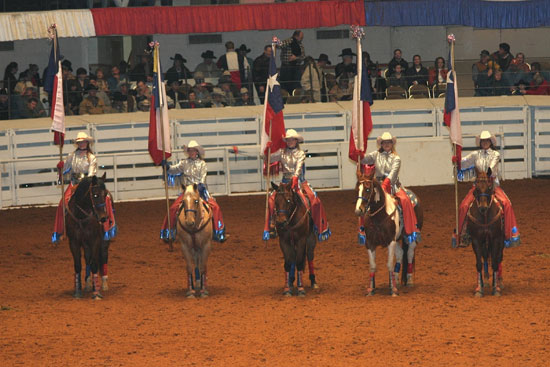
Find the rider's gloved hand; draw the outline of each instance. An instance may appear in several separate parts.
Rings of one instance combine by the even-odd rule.
[[[58,170],[62,170],[64,166],[64,161],[60,160],[56,166]]]
[[[385,192],[391,194],[391,182],[389,178],[385,178],[381,185]]]
[[[291,187],[294,189],[298,189],[298,178],[297,176],[293,176],[292,179]]]

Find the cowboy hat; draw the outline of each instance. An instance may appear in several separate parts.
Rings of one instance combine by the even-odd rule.
[[[217,95],[221,95],[219,96],[223,95],[223,93],[222,89],[218,87],[214,87],[212,92],[212,96]]]
[[[247,88],[243,87],[240,89],[240,93],[241,95],[244,94],[248,94],[249,92]]]
[[[490,140],[494,147],[495,145],[496,147],[496,137],[493,135],[488,131],[483,131],[478,135],[476,137],[476,146],[480,146],[480,142],[481,140],[490,139]]]
[[[195,149],[198,151],[199,155],[200,158],[204,158],[205,154],[205,151],[203,147],[194,140],[192,140],[185,146],[184,147],[186,152],[190,149]]]
[[[324,61],[328,64],[326,65],[331,65],[331,63],[329,59],[327,54],[322,53],[318,56],[320,57],[316,60],[319,62]]]
[[[201,54],[201,57],[205,59],[215,59],[216,57],[213,52],[212,50],[207,50]]]
[[[355,52],[354,54],[351,48],[346,48],[344,49],[343,49],[341,54],[337,56],[340,56],[338,57],[351,56],[356,56]]]
[[[176,53],[174,57],[170,57],[170,59],[176,61],[174,60],[179,60],[183,62],[184,63],[188,62],[186,61],[188,60],[184,59],[182,55],[178,53]]]
[[[239,48],[238,47],[237,51],[242,51],[246,53],[248,53],[252,50],[250,48],[249,50],[245,44],[241,44]]]
[[[82,141],[88,141],[88,143],[92,143],[93,142],[93,138],[89,136],[88,135],[86,132],[78,132],[77,136],[75,140],[75,143],[78,143]]]
[[[383,141],[387,141],[391,140],[394,146],[396,143],[396,138],[392,136],[389,132],[384,132],[382,135],[377,138],[377,146],[380,147]]]
[[[293,129],[288,129],[284,138],[282,138],[286,141],[288,139],[292,138],[297,139],[299,143],[303,143],[304,142],[304,138]]]

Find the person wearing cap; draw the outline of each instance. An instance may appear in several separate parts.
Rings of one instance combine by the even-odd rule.
[[[198,72],[202,73],[203,78],[219,78],[221,75],[221,71],[218,67],[213,61],[216,57],[212,50],[207,50],[201,54],[202,59],[203,57],[203,62],[199,63],[194,72],[194,76]]]
[[[223,75],[219,80],[219,87],[221,90],[224,102],[229,106],[234,106],[236,103],[235,95],[238,90],[236,85],[232,81],[229,71],[224,71]]]
[[[231,80],[236,86],[237,90],[241,88],[242,84],[247,82],[247,77],[250,72],[250,67],[247,58],[244,56],[247,54],[242,52],[236,53],[234,44],[231,40],[225,43],[226,53],[219,58],[217,63],[218,69],[225,71],[229,71]]]
[[[399,49],[395,49],[393,53],[393,57],[388,64],[388,72],[387,77],[391,76],[395,71],[395,66],[399,64],[401,66],[403,74],[407,71],[408,67],[408,62],[403,59],[402,56],[402,51]]]
[[[401,166],[401,159],[395,150],[396,140],[389,132],[385,132],[377,138],[377,145],[378,149],[366,155],[361,161],[362,164],[375,165],[375,177],[380,183],[385,192],[396,197],[399,201],[402,209],[404,226],[404,236],[409,244],[420,242],[420,233],[417,224],[417,220],[413,205],[410,198],[405,191],[399,180],[399,173]],[[363,246],[366,242],[364,230],[364,223],[360,217],[359,244]]]
[[[192,75],[189,69],[184,65],[188,61],[180,54],[176,52],[175,56],[170,58],[173,62],[173,66],[166,71],[164,79],[170,84],[173,80],[192,79]]]
[[[105,106],[103,100],[97,97],[97,93],[98,89],[95,85],[89,84],[86,89],[88,95],[84,98],[80,104],[79,109],[79,115],[92,114],[104,114]]]
[[[327,240],[331,235],[324,208],[317,194],[314,192],[305,178],[305,162],[306,156],[305,152],[301,149],[299,144],[304,142],[304,138],[293,129],[288,129],[283,139],[286,143],[286,147],[270,155],[270,169],[276,169],[281,168],[283,176],[282,183],[286,184],[291,183],[292,188],[300,197],[305,205],[310,204],[310,211],[313,221],[316,233],[319,241]],[[268,210],[270,214],[266,219],[263,235],[263,240],[267,240],[276,236],[274,224],[272,218],[275,208],[275,191],[273,191],[269,197],[268,204]],[[271,148],[271,142],[268,142],[267,147]]]
[[[77,186],[82,178],[97,175],[98,164],[95,156],[92,151],[91,146],[93,139],[85,132],[79,132],[75,140],[76,149],[67,156],[64,162],[62,159],[57,165],[57,169],[64,175],[69,175],[70,181],[64,194],[63,200],[67,204]],[[116,226],[111,198],[109,194],[105,199],[106,208],[109,218],[104,224],[104,240],[111,240],[116,234]],[[56,216],[52,238],[52,243],[59,243],[64,230],[63,209],[63,201],[60,202],[57,209]],[[107,275],[106,268],[103,275]]]
[[[490,53],[486,50],[482,50],[480,54],[480,60],[472,66],[472,79],[474,83],[475,91],[475,96],[487,96],[491,94],[491,79],[493,75],[496,70],[500,70],[499,64],[490,59]]]
[[[458,173],[457,178],[462,181],[475,176],[476,170],[486,172],[490,169],[494,187],[494,193],[495,197],[502,206],[504,214],[504,243],[505,247],[512,247],[520,245],[520,236],[514,212],[511,203],[509,199],[500,186],[498,176],[498,166],[500,159],[500,153],[493,148],[496,146],[496,137],[488,131],[482,131],[476,138],[476,144],[479,149],[472,152],[460,160],[461,169]],[[457,231],[459,238],[459,247],[466,247],[471,243],[471,239],[466,230],[465,219],[468,211],[475,198],[473,194],[475,188],[475,184],[466,195],[459,208],[459,227]],[[457,156],[452,156],[452,162],[456,164],[459,160]]]
[[[187,158],[182,160],[177,164],[172,166],[167,162],[163,162],[166,168],[168,176],[168,184],[173,187],[177,182],[184,188],[189,185],[197,184],[199,193],[202,199],[207,202],[212,212],[213,228],[213,239],[219,242],[223,242],[227,239],[225,227],[221,210],[215,199],[209,194],[206,183],[207,173],[207,166],[204,160],[205,154],[204,148],[193,139],[185,147]],[[170,223],[172,228],[168,229],[168,222],[166,216],[160,233],[160,238],[166,241],[175,240],[176,236],[176,224],[177,216],[183,197],[183,191],[170,207]]]
[[[265,45],[262,54],[256,58],[253,62],[252,73],[254,84],[261,104],[264,104],[265,93],[265,89],[269,75],[269,67],[270,59],[272,55],[272,45]]]
[[[137,103],[133,95],[129,94],[130,85],[127,83],[122,83],[120,86],[120,92],[113,93],[113,97],[112,108],[115,112],[124,113],[133,112],[137,111]],[[101,91],[97,92],[101,94]]]
[[[350,78],[354,76],[357,72],[357,65],[353,61],[353,59],[356,55],[351,48],[344,48],[339,56],[342,57],[342,62],[338,63],[335,67],[335,74],[336,78],[340,77],[342,74],[346,74]]]
[[[327,54],[321,53],[318,59],[316,59],[318,68],[320,73],[321,83],[320,94],[321,92],[321,102],[328,102],[328,93],[329,89],[327,82],[326,74],[324,70],[327,67],[331,65],[331,61],[329,59]]]
[[[254,101],[250,98],[250,94],[248,90],[248,89],[244,87],[240,89],[240,98],[235,104],[235,106],[253,106],[255,105]]]
[[[223,98],[223,94],[222,90],[218,87],[214,87],[216,88],[213,88],[212,97],[212,102],[210,107],[215,108],[220,108],[225,107],[228,105],[222,100]]]

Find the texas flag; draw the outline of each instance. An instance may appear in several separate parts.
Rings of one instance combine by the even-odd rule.
[[[153,52],[154,59],[153,70],[153,87],[151,99],[150,118],[148,142],[148,149],[155,165],[159,165],[163,159],[163,149],[167,160],[171,155],[170,129],[169,125],[168,110],[166,100],[166,92],[163,80],[159,54],[158,49],[158,45],[155,45]]]
[[[265,157],[268,155],[267,146],[268,141],[272,142],[271,148],[269,153],[273,153],[286,146],[284,139],[285,133],[285,129],[283,111],[284,106],[282,97],[280,84],[277,80],[278,75],[274,57],[275,49],[272,45],[273,51],[270,59],[269,76],[266,87],[266,95],[264,107],[264,117],[262,125],[261,146],[261,151]]]
[[[63,94],[63,85],[62,70],[60,56],[60,51],[58,45],[57,35],[55,35],[52,42],[52,47],[49,60],[44,79],[44,90],[51,95],[51,112],[52,124],[51,129],[54,133],[54,144],[63,146],[64,142],[65,128],[65,118]]]
[[[362,72],[362,63],[358,61],[358,73],[355,77],[353,96],[352,115],[352,120],[349,144],[349,151],[348,155],[350,159],[356,162],[364,157],[367,147],[367,140],[373,126],[370,107],[373,103],[373,97],[367,71]],[[360,43],[358,46],[357,55],[362,55]]]
[[[450,139],[452,143],[456,145],[456,156],[457,154],[460,169],[460,163],[462,143],[461,123],[458,102],[458,92],[456,78],[456,74],[452,64],[451,53],[449,53],[449,70],[447,76],[447,86],[445,98],[444,117],[444,123],[449,129]]]

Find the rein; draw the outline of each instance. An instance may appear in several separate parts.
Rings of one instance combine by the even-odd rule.
[[[309,208],[300,219],[298,222],[293,225],[289,227],[290,224],[296,213],[298,208],[298,204],[295,204],[292,213],[288,218],[287,223],[287,224],[283,226],[288,227],[288,230],[291,231],[302,225],[303,220],[307,217],[310,212]],[[277,210],[277,213],[287,213],[288,215],[288,210],[284,209],[279,209],[281,210]]]
[[[90,201],[92,205],[92,211],[88,212],[75,202],[76,208],[80,210],[80,211],[87,216],[84,218],[77,218],[71,210],[70,210],[68,205],[66,205],[66,210],[70,217],[78,223],[82,229],[82,223],[91,220],[95,215],[95,218],[99,224],[100,220],[99,217],[95,209],[96,208],[101,208],[105,206],[105,203],[95,204],[94,203],[91,190],[94,185],[91,184],[90,184],[85,194],[85,195],[89,194]]]
[[[178,222],[185,232],[189,233],[193,238],[193,242],[194,240],[194,235],[198,232],[202,230],[209,222],[212,216],[212,212],[208,210],[208,213],[207,220],[203,220],[205,218],[201,218],[202,220],[198,227],[197,225],[195,228],[189,228],[182,222],[178,214]],[[184,208],[184,213],[185,215],[188,211],[189,212],[195,213],[195,218],[198,214],[198,210],[194,209],[185,209],[185,206]],[[200,205],[204,205],[204,200],[200,199]],[[180,212],[181,214],[181,209]]]
[[[366,181],[360,181],[359,183],[363,185],[367,184],[372,185],[371,195],[367,199],[363,196],[358,196],[357,199],[361,199],[369,204],[366,209],[366,210],[365,214],[370,215],[368,216],[373,217],[376,215],[383,209],[387,206],[386,205],[382,205],[372,213],[368,210],[370,210],[370,201],[374,192],[374,188],[373,181],[369,180],[364,180]],[[388,213],[388,217],[391,217],[395,212],[397,208],[397,204],[389,215]],[[383,192],[383,195],[385,195],[385,192]]]
[[[488,227],[493,224],[499,219],[501,218],[503,212],[502,208],[498,203],[499,202],[494,200],[495,198],[494,194],[490,195],[485,193],[478,194],[478,197],[485,196],[490,198],[490,202],[487,211],[484,215],[485,222],[487,222],[487,214],[488,210],[492,207],[494,203],[497,203],[498,211],[496,215],[494,216],[490,222],[486,223],[481,222],[471,214],[470,209],[472,208],[473,204],[471,204],[469,209],[467,213],[468,218],[474,223],[479,226],[484,227]],[[477,205],[479,210],[479,202],[477,196],[475,199]]]

